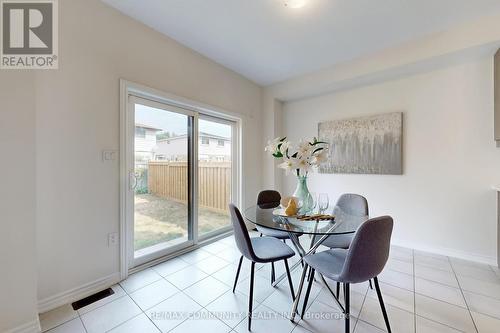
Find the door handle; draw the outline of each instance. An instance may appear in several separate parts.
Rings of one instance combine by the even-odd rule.
[[[138,180],[137,182],[137,177],[135,171],[134,172],[133,170],[129,172],[129,189],[133,191],[137,186]]]

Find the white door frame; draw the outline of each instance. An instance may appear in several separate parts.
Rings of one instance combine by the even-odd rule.
[[[130,186],[130,166],[133,165],[134,156],[127,151],[127,147],[131,146],[135,131],[133,123],[130,118],[133,114],[129,108],[129,96],[133,96],[140,101],[156,108],[165,109],[165,103],[174,111],[194,116],[193,143],[191,148],[193,152],[192,173],[192,185],[190,192],[192,202],[193,240],[198,242],[198,226],[197,219],[198,197],[192,193],[198,193],[198,171],[198,151],[198,135],[197,120],[199,114],[225,119],[236,123],[233,138],[234,143],[232,148],[233,158],[234,181],[232,190],[233,194],[233,203],[239,205],[242,199],[241,176],[241,134],[242,118],[231,112],[157,90],[143,85],[120,79],[120,276],[122,280],[127,278],[133,258],[133,252],[133,219],[127,206],[127,202],[130,202],[132,193],[128,190]],[[174,246],[165,255],[181,249]]]

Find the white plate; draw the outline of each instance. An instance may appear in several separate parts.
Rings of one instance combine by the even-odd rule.
[[[276,209],[273,211],[273,215],[275,215],[285,217],[291,218],[295,218],[299,215],[290,215],[290,216],[285,213],[285,209],[283,208],[278,208],[280,209]]]

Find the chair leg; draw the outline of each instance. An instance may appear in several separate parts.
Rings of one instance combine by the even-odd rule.
[[[274,262],[271,262],[271,283],[272,285],[275,281],[275,271]]]
[[[238,279],[240,272],[241,267],[243,259],[243,256],[240,257],[240,258],[238,267],[234,283],[233,290],[233,294],[235,291],[235,287],[236,289]]]
[[[374,290],[373,289],[372,283],[370,278],[369,283],[369,285],[370,289]]]
[[[250,287],[249,300],[248,320],[248,331],[252,330],[251,329],[252,312],[253,300],[254,279],[255,263],[255,262],[252,262],[251,267]]]
[[[302,320],[306,311],[308,301],[310,294],[310,293],[314,279],[315,270],[311,267],[309,273],[310,271],[310,277],[307,289],[305,296],[302,312],[301,316]]]
[[[345,309],[345,333],[350,333],[350,284],[348,283],[344,283],[344,289]]]
[[[340,282],[337,282],[336,285],[336,294],[337,298],[339,298],[340,292]]]
[[[387,329],[388,333],[391,333],[391,330],[389,321],[385,306],[383,300],[382,294],[381,293],[380,288],[377,277],[376,277],[372,280],[374,280],[375,287],[379,301],[382,311],[384,319]]]
[[[287,259],[284,260],[284,261],[286,272],[288,279],[289,286],[292,298],[292,302],[295,298],[295,294],[294,291],[293,284],[292,280],[288,263]]]

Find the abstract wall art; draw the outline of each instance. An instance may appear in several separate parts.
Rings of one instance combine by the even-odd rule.
[[[319,140],[328,142],[330,149],[328,162],[323,164],[319,169],[320,173],[370,174],[402,175],[402,162],[403,112],[392,113],[356,118],[330,121],[318,123]]]

